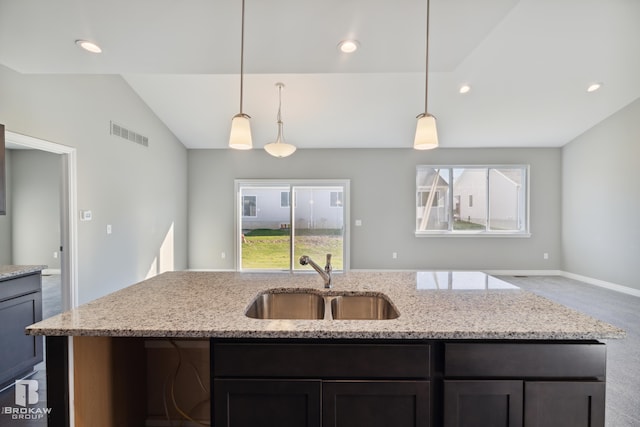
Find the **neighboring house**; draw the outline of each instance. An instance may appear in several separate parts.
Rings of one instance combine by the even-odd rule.
[[[435,175],[431,169],[430,172],[420,173],[418,179],[420,181],[417,187],[416,211],[417,227],[418,230],[447,230],[449,220],[448,211],[448,183],[439,175]]]
[[[242,193],[242,230],[251,230],[264,228],[270,229],[291,228],[290,217],[291,213],[290,200],[290,193],[288,189],[268,188],[243,188]],[[343,192],[326,189],[306,188],[295,191],[295,203],[294,208],[295,228],[300,229],[343,229]]]
[[[454,180],[454,209],[457,219],[487,226],[495,230],[505,229],[510,230],[519,229],[518,218],[524,202],[521,190],[521,171],[517,169],[491,169],[489,176],[489,186],[491,190],[488,198],[487,192],[486,169],[466,169]],[[489,224],[487,224],[487,202],[489,202]]]

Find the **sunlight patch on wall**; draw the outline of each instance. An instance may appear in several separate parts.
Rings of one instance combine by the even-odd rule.
[[[174,271],[174,223],[172,223],[158,251],[158,255],[154,258],[144,279],[148,279],[162,273],[169,271]]]

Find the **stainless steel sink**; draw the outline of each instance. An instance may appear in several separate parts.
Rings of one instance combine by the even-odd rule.
[[[263,319],[323,319],[325,315],[325,299],[320,295],[312,293],[294,291],[292,292],[268,292],[258,295],[248,308],[245,314],[250,318]]]
[[[334,292],[322,293],[309,292],[303,289],[274,289],[260,293],[250,304],[245,313],[247,317],[258,319],[313,319],[318,320],[322,319],[331,320],[385,320],[398,318],[399,314],[389,299],[383,294],[356,293],[350,292],[338,293]]]
[[[331,311],[333,319],[340,320],[384,320],[397,318],[399,315],[397,311],[386,297],[382,295],[343,295],[332,298],[331,305]]]

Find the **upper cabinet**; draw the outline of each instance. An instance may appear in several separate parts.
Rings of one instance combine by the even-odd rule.
[[[5,167],[5,135],[4,131],[5,129],[4,125],[0,124],[0,215],[6,215],[6,190]]]

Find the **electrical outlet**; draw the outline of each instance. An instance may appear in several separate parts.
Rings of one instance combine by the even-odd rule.
[[[53,258],[56,259],[58,258],[58,253],[59,252],[55,251],[53,253]]]
[[[545,252],[544,254],[543,252],[543,258],[544,260],[548,260],[549,258],[549,254]]]
[[[112,225],[110,224],[109,223],[106,227],[106,232],[108,235],[112,234]]]
[[[398,258],[398,254],[397,252],[393,252],[392,255],[392,259],[396,259]]]
[[[227,253],[223,252],[221,254],[221,259],[226,259],[226,254]]]

